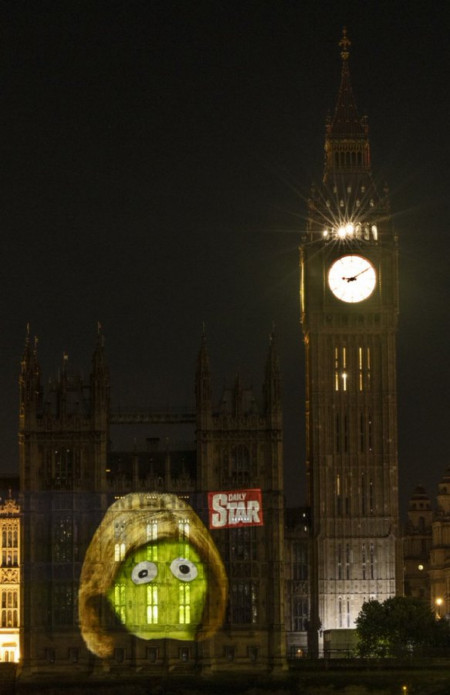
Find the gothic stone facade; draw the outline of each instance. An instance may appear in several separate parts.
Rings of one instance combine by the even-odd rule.
[[[397,240],[391,223],[387,188],[378,193],[372,173],[367,121],[359,117],[352,91],[349,69],[349,41],[345,32],[341,41],[342,73],[336,108],[326,127],[323,182],[311,189],[307,229],[301,245],[301,314],[306,356],[306,416],[307,470],[313,534],[312,558],[310,648],[316,650],[322,630],[353,628],[363,602],[370,599],[384,600],[401,591],[400,544],[398,514],[396,348],[398,301],[398,281]]]
[[[270,344],[261,405],[237,378],[234,387],[225,391],[218,407],[213,406],[210,370],[205,338],[199,353],[196,378],[196,412],[186,416],[196,430],[196,445],[178,452],[159,445],[153,440],[141,450],[130,452],[110,452],[110,427],[112,422],[142,422],[142,413],[117,416],[110,406],[109,379],[102,336],[99,332],[89,383],[72,373],[65,357],[59,377],[43,388],[36,346],[27,337],[20,378],[20,479],[23,516],[23,621],[21,633],[24,672],[94,669],[97,659],[87,650],[78,626],[77,600],[81,567],[91,538],[111,502],[129,492],[172,492],[186,500],[207,524],[207,491],[261,488],[263,501],[264,526],[211,530],[229,577],[229,598],[224,625],[211,639],[200,643],[171,640],[142,640],[120,631],[113,657],[108,660],[108,668],[146,668],[158,671],[195,668],[229,670],[246,667],[273,671],[285,667],[286,644],[284,602],[284,529],[282,423],[279,368],[273,340]],[[171,413],[167,413],[161,418],[171,422]]]

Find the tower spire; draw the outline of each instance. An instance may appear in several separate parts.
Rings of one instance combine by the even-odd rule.
[[[341,77],[334,114],[327,122],[325,140],[325,164],[323,182],[327,183],[337,175],[343,175],[347,177],[351,173],[356,176],[371,175],[370,147],[368,136],[368,126],[366,117],[360,117],[354,96],[351,82],[349,66],[350,47],[351,43],[347,35],[347,31],[344,26],[342,36],[339,42],[340,53],[342,61]]]
[[[351,41],[348,38],[347,33],[347,29],[344,25],[343,30],[343,34],[341,40],[339,41],[339,45],[341,48],[341,56],[343,60],[344,61],[348,60],[349,56],[349,49],[351,45]]]
[[[344,26],[342,37],[338,44],[341,49],[340,53],[342,60],[341,79],[335,111],[329,127],[329,134],[335,136],[345,136],[352,137],[360,135],[366,135],[366,130],[365,125],[359,116],[351,84],[349,65],[350,47],[351,43],[348,38],[346,29]]]

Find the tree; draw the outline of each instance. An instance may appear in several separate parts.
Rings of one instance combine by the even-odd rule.
[[[364,603],[356,622],[357,631],[359,639],[359,651],[362,656],[374,656],[378,657],[395,656],[403,656],[414,653],[426,647],[437,647],[450,646],[450,626],[446,620],[438,620],[425,601],[410,597],[396,597],[388,599],[382,603],[374,600]]]

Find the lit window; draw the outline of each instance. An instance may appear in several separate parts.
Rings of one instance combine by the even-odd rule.
[[[125,557],[126,549],[125,543],[121,542],[122,543],[116,543],[115,546],[115,561],[118,562],[122,561]]]
[[[114,528],[115,546],[114,553],[115,561],[118,562],[122,561],[125,557],[126,552],[125,537],[125,522],[115,522]]]
[[[185,583],[180,583],[179,588],[179,624],[190,624],[191,620],[191,604],[190,589],[190,585]]]
[[[158,538],[158,523],[156,519],[147,524],[147,540],[149,545],[147,545],[147,560],[155,563],[158,559],[158,546],[156,542]]]
[[[178,520],[178,529],[180,545],[179,552],[182,557],[189,559],[190,549],[189,543],[190,527],[189,520],[185,519]]]
[[[126,588],[125,584],[115,584],[114,589],[114,606],[117,614],[120,619],[123,623],[126,623]]]
[[[158,624],[158,587],[154,585],[149,584],[147,587],[147,624]]]
[[[359,346],[358,351],[358,359],[359,379],[359,391],[363,391],[363,348]]]

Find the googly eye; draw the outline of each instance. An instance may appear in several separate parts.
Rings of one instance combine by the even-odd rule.
[[[185,582],[189,582],[196,578],[198,574],[197,568],[195,564],[189,560],[184,558],[177,558],[173,560],[170,566],[170,570],[175,577]]]
[[[131,573],[131,577],[132,581],[136,584],[144,584],[152,581],[156,577],[157,573],[157,567],[155,563],[147,561],[142,561],[134,566]]]

